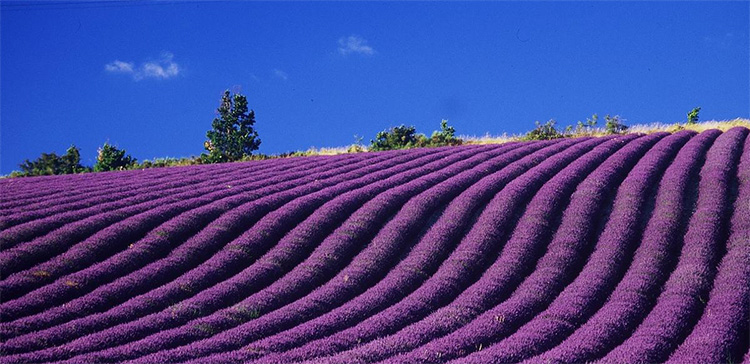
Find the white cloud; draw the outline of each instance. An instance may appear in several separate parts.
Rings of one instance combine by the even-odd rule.
[[[279,69],[274,69],[273,71],[275,76],[283,80],[288,80],[288,74],[285,72]]]
[[[121,73],[134,73],[133,67],[134,67],[133,63],[124,62],[122,61],[116,60],[106,65],[105,64],[105,68],[108,72]]]
[[[372,47],[367,44],[367,40],[357,36],[353,35],[347,37],[343,37],[338,40],[339,47],[338,48],[339,53],[343,55],[347,55],[352,53],[356,53],[366,55],[371,55],[375,53],[375,51]]]
[[[139,81],[147,78],[166,79],[177,76],[182,70],[178,64],[173,61],[174,55],[169,52],[164,52],[158,60],[153,61],[143,62],[140,66],[136,68],[133,62],[125,62],[117,60],[105,65],[105,70],[112,73],[118,73],[129,74],[134,80]]]

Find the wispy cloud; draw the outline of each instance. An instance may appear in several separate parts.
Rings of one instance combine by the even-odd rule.
[[[279,69],[274,69],[273,72],[275,76],[283,80],[288,80],[288,74],[285,72]]]
[[[105,71],[112,73],[118,73],[130,75],[134,80],[139,81],[147,78],[160,79],[168,79],[179,75],[182,70],[178,64],[174,60],[174,55],[169,52],[164,52],[158,60],[144,62],[136,68],[135,63],[116,60],[105,65]]]
[[[338,48],[339,53],[343,55],[348,55],[354,53],[365,55],[371,55],[375,53],[375,51],[372,47],[367,44],[367,40],[355,35],[351,35],[347,37],[343,37],[338,40],[339,47]]]
[[[105,64],[105,68],[108,72],[119,73],[134,73],[134,67],[133,63],[125,62],[116,60],[106,65]]]

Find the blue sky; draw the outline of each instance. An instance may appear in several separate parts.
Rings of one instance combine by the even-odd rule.
[[[80,146],[84,164],[93,164],[97,147],[107,141],[125,149],[137,159],[199,155],[223,90],[230,89],[245,94],[256,113],[256,126],[262,140],[260,152],[275,153],[325,146],[341,146],[353,143],[355,133],[368,141],[379,131],[403,123],[429,135],[444,117],[461,134],[475,135],[525,132],[538,120],[556,119],[560,125],[572,124],[594,113],[622,115],[629,124],[684,121],[686,112],[701,105],[701,119],[727,119],[750,116],[750,2],[436,2],[184,2],[133,4],[100,2],[70,4],[4,2],[0,13],[0,173],[10,173],[25,159],[37,158],[43,151],[62,154],[71,143]]]

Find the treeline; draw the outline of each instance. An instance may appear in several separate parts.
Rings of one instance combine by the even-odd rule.
[[[228,90],[223,93],[217,112],[218,116],[212,120],[212,129],[206,133],[206,140],[203,145],[206,152],[198,156],[179,158],[163,158],[139,161],[124,150],[105,142],[98,150],[95,163],[92,167],[81,165],[80,149],[73,144],[62,157],[54,153],[44,153],[34,161],[26,160],[19,165],[21,171],[13,171],[8,177],[37,176],[138,169],[257,160],[314,155],[319,155],[317,151],[298,151],[274,155],[253,153],[260,147],[261,141],[255,127],[255,112],[249,109],[246,96],[237,93],[233,95]],[[418,132],[414,126],[400,125],[377,133],[368,146],[362,144],[362,138],[355,136],[356,142],[341,152],[350,153],[429,147],[458,146],[466,142],[457,136],[455,128],[449,125],[447,120],[441,120],[440,130],[435,131],[429,136]],[[625,133],[628,128],[620,116],[605,115],[603,128],[598,126],[599,119],[596,113],[590,118],[578,122],[576,126],[569,126],[559,130],[554,119],[544,123],[536,122],[536,127],[516,140],[544,140],[560,138]],[[697,123],[700,108],[695,108],[687,114],[688,119],[687,124]]]

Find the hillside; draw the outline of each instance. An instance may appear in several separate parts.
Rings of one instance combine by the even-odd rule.
[[[679,363],[750,362],[748,335],[750,288],[750,129],[737,127],[726,130],[664,132],[350,154],[101,173],[0,180],[0,363],[63,362],[67,363],[130,362],[251,363],[501,363],[660,362]]]

